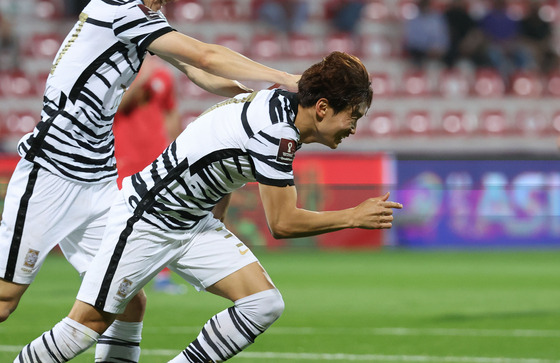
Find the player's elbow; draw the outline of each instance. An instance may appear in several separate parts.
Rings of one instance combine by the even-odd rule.
[[[282,239],[294,237],[294,235],[293,231],[288,224],[279,221],[277,222],[269,223],[269,228],[273,238],[278,239]]]

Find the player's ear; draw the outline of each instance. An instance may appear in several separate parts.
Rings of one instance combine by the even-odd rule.
[[[328,105],[328,100],[325,98],[320,98],[316,103],[316,112],[318,120],[321,121],[325,117],[329,104]]]

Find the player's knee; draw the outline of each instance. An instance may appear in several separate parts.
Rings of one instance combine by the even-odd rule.
[[[143,321],[143,316],[145,312],[147,304],[147,297],[143,290],[140,290],[129,302],[126,308],[125,312],[126,316],[131,320],[128,321]]]
[[[268,298],[266,304],[266,308],[264,312],[264,316],[267,321],[268,326],[272,325],[282,314],[285,308],[285,304],[283,299],[281,295],[277,290],[273,290],[277,292],[277,295],[272,298]]]
[[[29,285],[22,285],[8,282],[0,278],[0,322],[6,321],[11,314],[11,313],[15,311],[17,307],[22,296],[26,290]]]
[[[2,306],[2,304],[0,304],[0,323],[6,321],[10,314],[10,311]]]
[[[0,300],[0,323],[6,321],[11,314],[15,310],[17,306],[17,302],[15,302],[12,300],[4,301],[6,300]]]
[[[140,290],[132,299],[131,301],[137,308],[139,310],[145,311],[147,303],[147,296],[144,291],[145,290]]]
[[[280,293],[277,289],[273,289],[269,290],[266,290],[237,301],[236,306],[250,319],[264,329],[266,329],[270,326],[280,317],[284,310],[285,306],[283,299]]]

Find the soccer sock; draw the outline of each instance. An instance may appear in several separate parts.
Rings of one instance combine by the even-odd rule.
[[[140,345],[143,322],[127,322],[115,320],[107,330],[99,337],[96,348],[95,357],[95,362],[114,363],[131,362],[138,362],[141,350]]]
[[[276,288],[257,293],[235,301],[233,306],[217,314],[206,323],[197,338],[183,351],[168,363],[222,362],[232,357],[254,342],[257,336],[263,333],[273,322],[277,320],[283,311],[284,305],[280,292]]]
[[[53,363],[66,362],[86,350],[94,344],[99,336],[95,331],[67,317],[66,317],[49,331],[45,332],[39,337],[24,347],[13,363],[32,363],[36,362],[47,363]]]

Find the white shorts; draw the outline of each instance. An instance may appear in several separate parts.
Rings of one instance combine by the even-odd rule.
[[[117,314],[123,312],[129,300],[147,284],[163,267],[168,267],[179,275],[198,290],[203,290],[236,271],[258,260],[246,245],[225,228],[224,224],[209,214],[192,230],[187,233],[183,231],[171,232],[162,230],[136,218],[126,205],[122,194],[109,213],[107,227],[100,250],[93,261],[82,282],[77,299],[92,305],[104,311]]]
[[[49,252],[58,244],[67,259],[81,275],[85,272],[94,256],[100,246],[106,223],[107,214],[118,190],[116,181],[94,184],[74,182],[64,179],[22,158],[14,171],[8,185],[0,229],[0,278],[20,284],[31,284]]]

